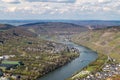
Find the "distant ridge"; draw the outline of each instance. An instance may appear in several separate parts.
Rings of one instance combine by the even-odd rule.
[[[59,22],[40,22],[38,23],[33,23],[22,25],[19,26],[24,27],[29,29],[27,30],[30,30],[38,34],[68,34],[79,33],[85,31],[89,30],[87,29],[89,28],[75,24],[71,23]]]
[[[100,28],[101,27],[102,28],[108,26],[119,26],[120,25],[120,21],[118,20],[0,20],[0,23],[3,24],[9,24],[18,26],[19,25],[27,24],[40,22],[44,23],[42,22],[58,22],[71,23],[83,26],[92,26],[98,28],[96,27]]]
[[[0,30],[7,30],[13,28],[15,28],[15,26],[7,24],[0,24]]]
[[[40,25],[45,24],[49,22],[37,22],[35,23],[31,23],[20,25],[18,26],[30,27],[28,26],[37,25],[40,24],[38,25],[42,24]]]
[[[42,25],[43,26],[56,24],[59,25],[59,26],[55,26],[58,27],[60,26],[61,27],[60,24],[63,25],[63,24],[67,27],[66,25],[71,25],[75,27],[84,27],[73,23],[60,22],[38,22],[36,23],[32,23],[21,25],[20,26],[28,27],[38,25]]]

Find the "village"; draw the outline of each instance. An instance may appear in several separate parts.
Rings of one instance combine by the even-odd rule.
[[[2,54],[5,52],[3,48],[2,53],[0,56],[0,80],[23,80],[30,79],[30,80],[34,78],[35,79],[39,76],[41,76],[61,66],[69,62],[73,59],[79,56],[79,51],[76,49],[72,47],[69,47],[65,45],[53,42],[46,42],[45,44],[41,43],[38,42],[38,43],[31,41],[25,41],[26,46],[20,46],[20,45],[14,48],[15,52],[16,50],[18,54]],[[12,51],[13,53],[13,50],[9,50],[7,51]],[[2,47],[6,47],[4,46],[2,45]],[[32,75],[33,74],[35,75]]]
[[[113,76],[120,75],[120,64],[108,64],[104,67],[103,68],[101,72],[96,72],[94,75],[90,74],[85,78],[81,79],[75,79],[78,80],[102,80],[100,79],[105,80],[113,80],[111,79]]]
[[[41,45],[31,46],[27,46],[22,48],[24,52],[25,51],[30,53],[33,52],[45,52],[53,54],[53,53],[56,54],[57,52],[57,54],[62,52],[66,52],[64,51],[69,52],[73,52],[78,53],[80,52],[76,49],[72,47],[69,47],[65,45],[59,43],[51,42],[47,42],[45,46],[45,44]]]
[[[115,60],[113,60],[113,61],[109,63],[105,63],[104,66],[101,71],[100,71],[94,73],[90,73],[92,72],[86,70],[82,70],[81,72],[71,78],[74,80],[112,80],[112,76],[113,77],[117,75],[120,75],[120,63],[115,63]],[[80,78],[80,76],[83,76],[84,78]],[[85,76],[86,77],[84,77],[84,76]]]

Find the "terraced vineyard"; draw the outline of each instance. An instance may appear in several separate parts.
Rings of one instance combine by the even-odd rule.
[[[88,66],[88,68],[91,68],[93,66],[97,66],[97,64],[94,64],[97,63],[99,62],[97,61],[104,61],[102,64],[104,64],[105,63],[106,59],[105,60],[105,62],[104,59],[102,59],[106,56],[107,57],[108,55],[108,61],[109,59],[109,58],[113,60],[114,62],[114,64],[112,61],[112,65],[113,64],[115,65],[116,63],[119,64],[120,62],[120,27],[116,26],[118,27],[110,27],[102,29],[93,30],[85,32],[75,35],[72,37],[72,41],[73,41],[78,44],[88,47],[98,52],[98,55],[102,55],[95,61],[96,62],[91,64],[93,65],[91,66]],[[109,78],[112,80],[119,80],[120,76],[120,75],[113,75],[115,76],[111,75],[114,76]],[[100,68],[96,68],[98,69]],[[86,68],[85,70],[87,70]],[[98,71],[100,70],[96,70]],[[100,63],[99,64],[100,66]]]
[[[120,27],[110,27],[112,28],[107,28],[103,29],[90,31],[81,33],[82,34],[76,35],[72,38],[72,42],[73,41],[82,45],[84,45],[88,47],[93,49],[98,52],[101,53],[108,55],[120,62],[120,57],[119,59],[120,55]]]

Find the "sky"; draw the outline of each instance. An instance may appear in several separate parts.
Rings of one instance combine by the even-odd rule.
[[[0,0],[0,20],[15,20],[13,19],[22,20],[120,20],[120,0]]]

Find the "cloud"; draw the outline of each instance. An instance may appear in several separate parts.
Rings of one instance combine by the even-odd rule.
[[[37,3],[41,2],[45,2],[56,3],[73,3],[77,0],[0,0],[5,3],[15,4],[28,2],[39,2]]]
[[[17,7],[9,7],[9,9],[8,7],[6,11],[11,12],[15,12],[16,8]]]
[[[113,0],[98,0],[99,3],[108,3],[112,1]]]
[[[18,0],[1,0],[2,2],[9,3],[13,3],[16,4],[21,2]]]
[[[76,2],[74,3],[68,3],[70,4],[66,3],[60,3],[62,4],[58,3],[51,3],[50,1],[59,1],[57,2],[62,1],[69,1],[67,0],[45,0],[43,1],[47,1],[49,2],[37,2],[31,3],[33,2],[24,3],[26,0],[21,0],[21,2],[23,1],[23,3],[22,3],[18,5],[10,6],[7,7],[6,11],[9,12],[20,12],[24,13],[39,14],[44,14],[42,15],[51,14],[53,15],[58,14],[71,14],[75,13],[79,15],[83,14],[99,12],[103,12],[104,10],[104,12],[112,10],[111,9],[111,4],[107,6],[108,5],[104,6],[102,5],[104,4],[98,4],[102,2],[101,0],[101,2],[94,0],[87,0],[89,1],[81,0],[76,0]],[[41,1],[42,1],[42,0],[38,0]]]
[[[41,16],[45,16],[49,17],[47,16],[67,17],[78,17],[76,18],[83,16],[85,16],[85,18],[88,16],[93,17],[94,15],[98,15],[94,17],[109,15],[114,15],[119,14],[120,16],[120,0],[113,0],[115,1],[111,0],[3,0],[1,1],[5,3],[3,4],[1,4],[0,7],[4,7],[1,9],[0,8],[0,12],[3,12],[11,14],[18,15],[17,13],[26,14],[28,14],[32,16],[35,15],[37,15],[41,17]],[[19,6],[18,4],[10,4],[12,3],[16,3],[14,2],[19,2]]]
[[[25,1],[32,2],[49,2],[62,3],[72,3],[76,1],[77,0],[27,0]]]

